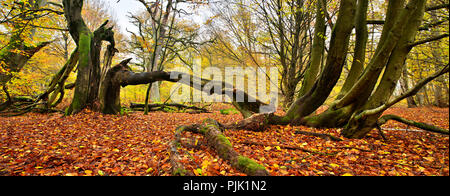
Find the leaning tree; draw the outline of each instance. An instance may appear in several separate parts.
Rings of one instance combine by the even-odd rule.
[[[27,1],[14,1],[9,4],[5,3],[1,6],[6,11],[0,19],[0,25],[5,25],[7,30],[9,27],[10,34],[6,44],[0,47],[0,83],[7,97],[7,101],[0,104],[0,111],[1,111],[11,106],[16,101],[21,99],[10,97],[7,88],[7,84],[14,78],[14,74],[20,72],[31,58],[43,48],[53,42],[49,41],[34,43],[29,40],[35,40],[38,26],[34,25],[40,19],[52,14],[62,14],[62,12],[56,11],[48,7],[50,3],[45,0],[29,0]],[[42,29],[46,27],[38,27]]]

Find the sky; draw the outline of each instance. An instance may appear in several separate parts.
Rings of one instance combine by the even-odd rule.
[[[136,27],[129,22],[128,13],[136,13],[144,9],[142,5],[138,2],[134,0],[121,0],[121,1],[117,3],[117,0],[103,0],[108,3],[111,8],[113,12],[114,17],[117,19],[123,33],[126,33],[126,29],[133,31],[135,31]]]
[[[117,20],[121,28],[121,30],[124,34],[129,35],[129,33],[125,31],[127,29],[133,32],[137,32],[137,27],[130,23],[128,16],[130,12],[133,13],[137,13],[142,10],[145,10],[142,4],[135,0],[121,0],[117,3],[118,0],[103,0],[108,3],[112,11],[111,13]],[[202,23],[207,20],[207,19],[211,14],[208,9],[199,9],[190,17],[197,23]],[[182,5],[184,10],[190,10]],[[188,17],[187,15],[183,17]]]

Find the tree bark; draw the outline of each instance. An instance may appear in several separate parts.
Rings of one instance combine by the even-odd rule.
[[[93,32],[91,32],[85,23],[81,15],[81,11],[83,6],[83,0],[63,0],[64,12],[66,19],[68,23],[69,31],[72,37],[77,45],[79,52],[78,70],[74,95],[71,105],[66,109],[66,116],[80,112],[84,108],[89,107],[95,110],[99,110],[99,105],[98,100],[101,76],[100,59],[100,53],[102,45],[102,41],[109,41],[113,47],[115,46],[113,28],[106,28],[108,21],[104,22],[98,29]]]
[[[355,114],[358,114],[364,111],[379,107],[389,101],[389,99],[394,91],[398,81],[403,71],[407,56],[411,50],[409,43],[413,42],[417,31],[421,24],[424,12],[425,12],[425,0],[419,0],[415,1],[410,1],[399,18],[401,24],[405,23],[405,26],[396,24],[393,28],[400,28],[404,30],[398,32],[399,38],[398,42],[385,42],[391,44],[396,43],[394,49],[387,59],[387,62],[384,74],[381,79],[381,81],[376,90],[370,97],[367,102],[355,110]],[[353,115],[343,132],[346,137],[353,138],[361,138],[371,131],[376,125],[376,123],[381,114],[381,113],[371,115],[367,115],[363,118],[358,118],[358,115]],[[378,78],[373,78],[372,84],[376,84]]]
[[[310,64],[305,73],[301,88],[298,96],[301,97],[305,95],[309,91],[310,91],[313,85],[317,78],[321,65],[325,47],[325,43],[326,27],[324,9],[322,8],[326,8],[326,5],[321,5],[326,2],[318,0],[316,7],[316,17],[314,29],[314,37],[311,55],[311,60]]]
[[[338,18],[331,36],[330,47],[325,67],[320,76],[311,89],[306,95],[296,100],[287,112],[284,120],[296,122],[301,122],[302,118],[312,113],[325,102],[334,87],[338,81],[344,65],[345,63],[351,32],[353,28],[353,22],[355,14],[356,4],[356,0],[342,0],[340,3],[339,13]]]
[[[365,63],[366,47],[368,39],[367,17],[368,5],[368,0],[359,0],[357,6],[356,16],[355,23],[356,34],[356,38],[353,61],[351,68],[343,86],[340,93],[336,99],[341,99],[353,86],[357,82],[363,71]]]

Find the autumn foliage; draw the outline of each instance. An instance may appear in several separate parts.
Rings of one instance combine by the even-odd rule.
[[[147,116],[140,113],[131,113],[123,116],[105,115],[84,110],[81,114],[65,117],[58,114],[53,115],[29,114],[25,116],[0,119],[0,175],[17,175],[21,176],[38,175],[91,176],[125,176],[129,175],[148,176],[163,176],[172,175],[169,157],[171,142],[174,138],[175,129],[179,126],[201,123],[208,118],[216,119],[221,123],[235,122],[243,118],[237,114],[224,115],[218,111],[208,114],[192,114],[156,112]],[[270,174],[280,176],[368,175],[405,176],[428,175],[449,175],[449,137],[443,135],[420,131],[391,121],[383,127],[387,140],[383,140],[377,131],[372,131],[369,136],[361,140],[345,139],[341,137],[339,129],[313,129],[306,127],[272,126],[265,132],[236,131],[226,130],[224,133],[230,141],[237,152],[254,160],[265,167]],[[179,150],[181,161],[187,170],[198,176],[239,176],[243,175],[222,159],[212,149],[207,147],[205,138],[200,135],[187,132],[182,134],[182,144]],[[400,115],[420,121],[439,125],[448,129],[448,109],[428,108],[405,109],[401,108],[392,108],[385,113]],[[337,142],[311,136],[296,134],[298,130],[330,134],[344,140]]]

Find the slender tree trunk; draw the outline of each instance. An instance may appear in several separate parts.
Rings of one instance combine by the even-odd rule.
[[[364,69],[366,52],[366,47],[368,39],[367,17],[368,5],[368,0],[359,0],[358,2],[355,22],[356,36],[355,50],[352,64],[348,75],[342,88],[340,93],[336,99],[341,99],[353,86],[357,81],[361,75]]]
[[[310,91],[313,85],[317,78],[320,68],[322,61],[322,57],[324,53],[325,45],[326,25],[325,20],[325,16],[323,8],[326,8],[326,5],[322,5],[322,1],[318,0],[316,7],[316,17],[314,31],[314,37],[311,55],[311,62],[305,74],[301,88],[298,96],[301,97],[305,95],[309,91]]]
[[[409,83],[407,71],[407,70],[406,66],[403,72],[400,81],[401,88],[403,93],[407,91],[410,87],[409,88]],[[407,99],[408,108],[413,108],[417,107],[417,105],[416,101],[415,101],[413,96],[409,97]]]
[[[342,0],[340,3],[340,9],[337,21],[331,36],[330,47],[325,67],[320,76],[309,92],[301,98],[298,98],[290,108],[284,118],[284,121],[290,121],[300,123],[304,117],[309,115],[312,113],[325,102],[334,87],[338,81],[346,60],[346,57],[349,44],[349,40],[353,27],[353,23],[356,7],[356,0]]]

